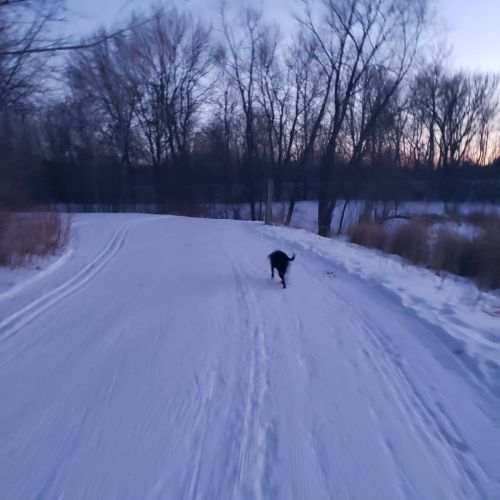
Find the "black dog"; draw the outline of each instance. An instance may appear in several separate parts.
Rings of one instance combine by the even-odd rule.
[[[287,256],[283,251],[277,250],[270,254],[269,256],[271,267],[271,277],[274,278],[274,269],[278,270],[279,277],[280,277],[284,288],[286,288],[285,277],[289,261],[293,261],[295,258],[295,253],[291,258]]]

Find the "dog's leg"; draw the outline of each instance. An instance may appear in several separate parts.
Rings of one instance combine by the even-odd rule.
[[[284,288],[286,288],[286,282],[285,284],[284,274],[282,274],[280,273],[279,275],[281,279],[283,287]]]
[[[273,280],[274,276],[274,268],[271,264],[271,277]]]

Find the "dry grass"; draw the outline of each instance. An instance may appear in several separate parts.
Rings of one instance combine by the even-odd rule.
[[[370,248],[373,248],[381,250],[385,250],[389,236],[383,225],[375,222],[363,221],[352,227],[349,233],[349,238],[351,242],[360,245]]]
[[[480,210],[475,210],[463,216],[462,221],[471,224],[480,228],[487,228],[491,226],[495,226],[500,227],[500,217],[497,213],[493,212],[488,212]]]
[[[480,288],[492,289],[500,288],[500,216],[494,212],[490,213],[478,210],[462,216],[459,222],[465,222],[473,225],[480,230],[479,235],[469,238],[451,233],[447,231],[442,231],[438,234],[434,248],[432,266],[436,270],[443,270],[466,277],[474,279]]]
[[[474,241],[474,253],[477,264],[475,279],[480,287],[488,289],[495,289],[500,288],[500,225],[493,225],[483,230],[482,234]]]
[[[500,216],[488,214],[485,218],[476,214],[473,219],[480,222],[480,235],[473,237],[466,237],[446,229],[439,230],[432,245],[427,223],[422,221],[411,221],[390,232],[381,224],[367,221],[358,223],[350,232],[350,241],[370,248],[376,248],[402,257],[416,264],[431,268],[438,272],[444,271],[474,280],[481,289],[495,289],[500,288]]]
[[[475,280],[479,287],[486,289],[493,289],[500,288],[500,235],[498,230],[500,226],[488,226],[478,237],[468,238],[444,231],[438,233],[434,249],[431,267],[438,271],[445,271]]]
[[[390,236],[387,249],[390,253],[398,255],[416,264],[427,264],[429,257],[428,226],[424,222],[418,221],[410,221],[396,229]]]
[[[16,267],[32,262],[34,258],[56,253],[67,246],[70,236],[71,218],[66,214],[60,214],[54,211],[23,213],[0,213],[0,265]]]
[[[471,249],[472,241],[445,229],[441,229],[437,234],[433,249],[431,261],[431,267],[438,271],[445,271],[464,276],[468,274],[472,274],[472,269],[474,266]]]
[[[448,205],[450,206],[445,206],[444,213],[447,220],[458,223],[463,220],[463,215],[459,208],[457,206],[453,205]]]
[[[360,222],[352,228],[349,234],[349,238],[351,242],[364,246],[381,250],[398,255],[416,264],[426,264],[429,258],[428,237],[428,226],[424,222],[418,221],[411,221],[399,227],[391,232],[381,223],[366,220]]]

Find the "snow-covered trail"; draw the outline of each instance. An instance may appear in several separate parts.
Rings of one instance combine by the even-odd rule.
[[[135,217],[131,222],[125,217],[80,274],[74,271],[48,289],[49,275],[39,296],[15,302],[0,320],[0,498],[12,499],[245,498],[285,499],[500,498],[500,434],[498,397],[484,389],[479,379],[445,345],[435,341],[436,331],[375,284],[346,273],[340,266],[303,251],[293,261],[286,291],[271,280],[266,255],[278,247],[291,252],[294,248],[263,233],[258,224],[170,217]]]

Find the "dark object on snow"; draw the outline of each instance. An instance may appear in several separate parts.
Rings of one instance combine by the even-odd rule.
[[[290,258],[283,252],[279,250],[276,250],[269,255],[270,262],[271,266],[271,277],[274,278],[274,269],[276,269],[282,282],[284,288],[286,288],[285,277],[289,261],[293,261],[295,258],[295,254]]]

